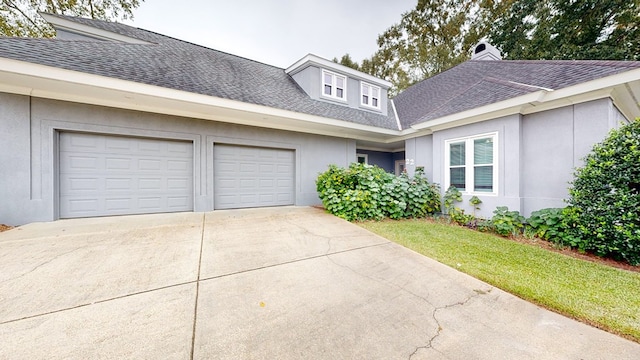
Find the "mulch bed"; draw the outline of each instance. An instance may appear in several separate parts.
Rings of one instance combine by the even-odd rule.
[[[535,246],[559,253],[576,258],[588,261],[629,271],[640,272],[640,266],[634,266],[628,263],[600,257],[589,253],[582,253],[577,250],[566,247],[560,247],[548,241],[537,239],[529,239],[522,237],[513,237],[512,235],[511,240]]]

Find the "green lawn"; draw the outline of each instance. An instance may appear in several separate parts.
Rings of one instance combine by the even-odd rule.
[[[530,245],[520,243],[497,236],[437,222],[421,220],[409,220],[364,222],[358,225],[397,243],[459,270],[531,302],[633,340],[640,343],[640,273],[626,271],[570,257]]]

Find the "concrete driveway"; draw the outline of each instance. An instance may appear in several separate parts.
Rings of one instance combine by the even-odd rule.
[[[298,359],[303,358],[338,359],[639,359],[640,345],[542,309],[441,264],[399,246],[315,208],[287,207],[278,208],[83,219],[31,224],[0,234],[0,359]]]

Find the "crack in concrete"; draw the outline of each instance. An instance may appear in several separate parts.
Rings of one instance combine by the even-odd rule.
[[[454,307],[465,305],[474,298],[488,293],[492,291],[492,288],[486,291],[477,289],[474,289],[474,294],[467,296],[464,300],[437,307],[426,298],[407,289],[406,288],[382,279],[375,278],[365,274],[363,274],[346,265],[338,263],[331,258],[332,253],[325,256],[334,264],[340,267],[347,269],[355,274],[379,283],[394,287],[423,301],[434,309],[431,315],[437,325],[436,333],[429,339],[426,345],[418,347],[409,355],[409,359],[416,355],[421,349],[432,349],[435,351],[439,351],[433,347],[433,343],[441,333],[443,329],[442,325],[437,317],[437,312],[443,310]]]
[[[312,236],[321,238],[326,240],[327,244],[327,248],[325,252],[325,255],[329,254],[331,250],[331,245],[332,237],[328,236],[321,235],[313,232],[308,229],[307,228],[300,225],[294,220],[287,217],[285,220],[287,224],[291,225],[296,228],[302,230],[303,233],[308,234]]]
[[[17,276],[0,281],[0,283],[6,283],[13,280],[19,279],[26,276],[31,273],[44,266],[51,263],[57,259],[77,251],[89,247],[89,245],[84,245],[86,246],[81,246],[73,249],[69,251],[59,254],[50,259],[47,260],[37,265],[30,270]]]
[[[473,299],[482,295],[490,293],[494,289],[490,287],[490,289],[486,291],[477,289],[474,289],[474,294],[470,295],[464,300],[438,307],[434,308],[432,313],[432,317],[436,323],[437,327],[436,334],[430,338],[426,345],[418,347],[409,355],[409,359],[411,359],[421,350],[432,349],[435,351],[440,353],[433,345],[433,343],[440,335],[443,329],[442,325],[437,317],[437,312],[439,311],[448,309],[454,307],[463,306]]]

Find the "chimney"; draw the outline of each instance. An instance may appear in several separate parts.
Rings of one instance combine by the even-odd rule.
[[[474,48],[471,60],[502,60],[502,58],[499,50],[487,42],[485,41],[480,41]]]

